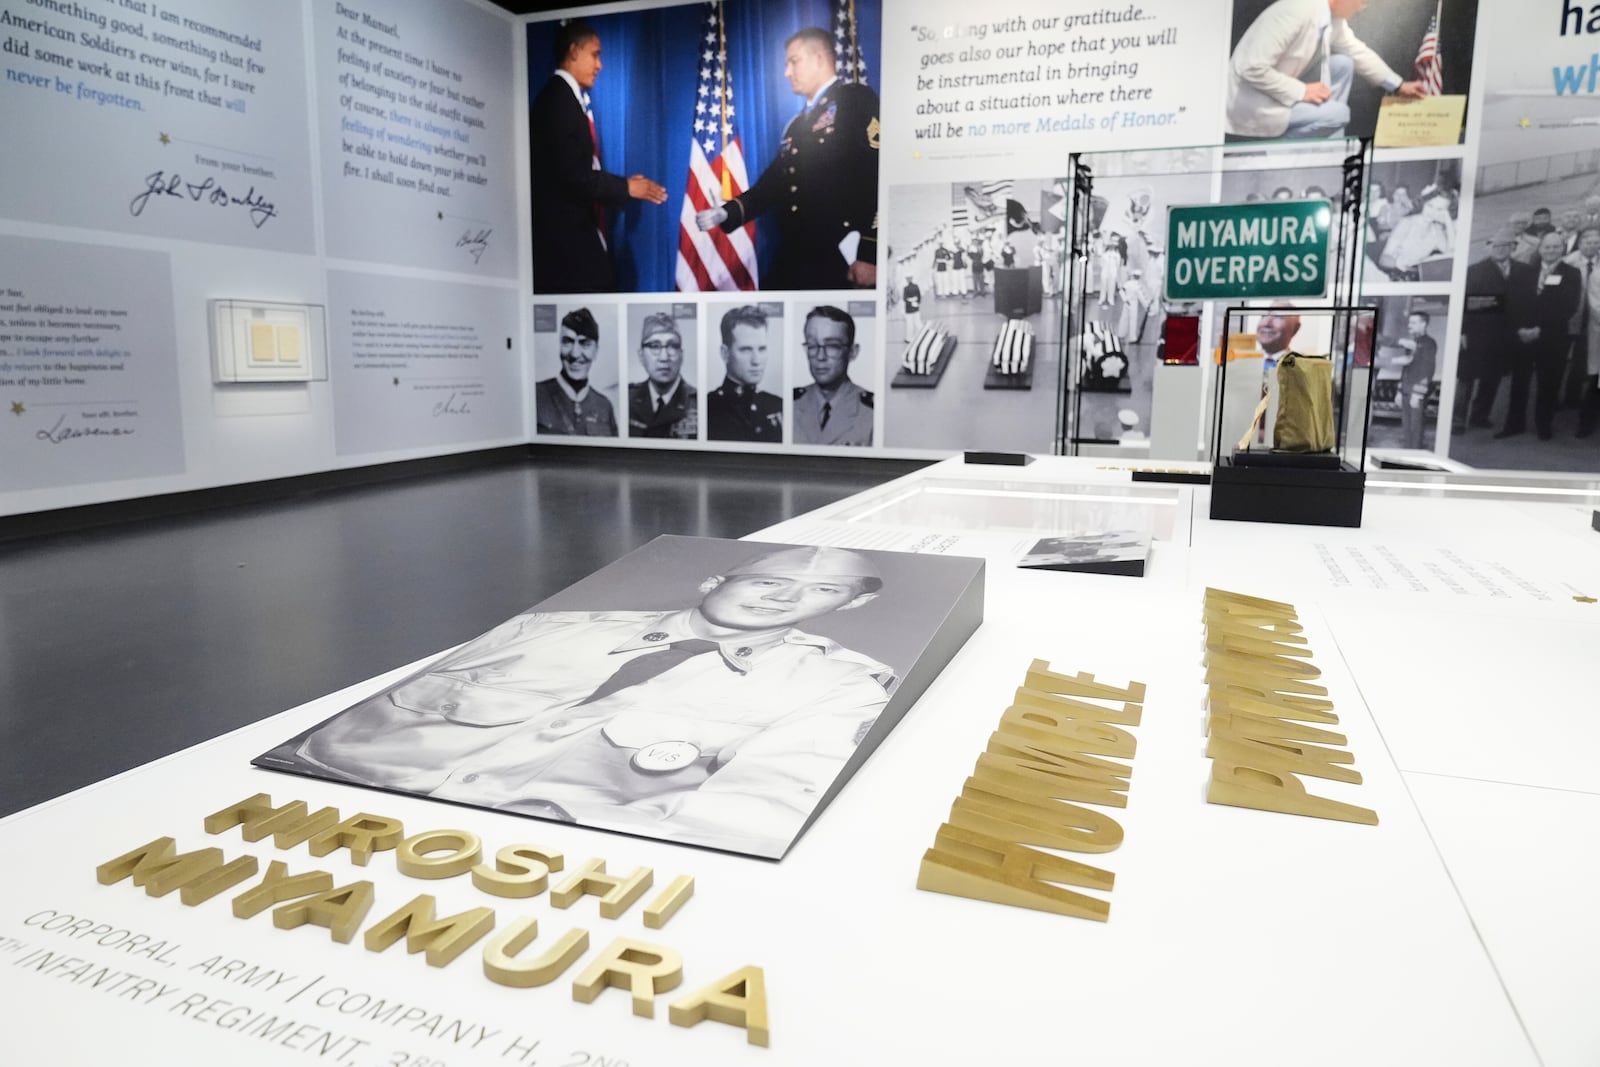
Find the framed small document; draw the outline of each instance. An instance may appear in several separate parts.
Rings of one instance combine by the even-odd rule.
[[[1394,96],[1384,97],[1381,102],[1375,137],[1375,146],[1381,148],[1440,146],[1453,146],[1459,143],[1464,120],[1466,95],[1442,95],[1416,100],[1409,100]]]

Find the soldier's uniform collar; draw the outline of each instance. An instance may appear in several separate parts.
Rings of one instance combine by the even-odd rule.
[[[837,75],[831,79],[812,97],[806,102],[805,110],[810,111],[821,104],[829,91],[838,81]]]
[[[691,610],[680,610],[660,617],[647,625],[632,637],[612,649],[612,654],[663,648],[677,642],[689,640],[711,640],[716,644],[725,663],[732,669],[746,674],[763,653],[781,644],[791,644],[815,647],[826,653],[836,651],[840,648],[829,639],[791,629],[754,638],[736,635],[718,639],[702,638],[693,632],[689,624]]]

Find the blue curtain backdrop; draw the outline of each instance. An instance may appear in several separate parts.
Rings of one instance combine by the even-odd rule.
[[[602,68],[590,97],[605,170],[625,176],[641,172],[666,187],[669,200],[660,207],[637,202],[610,217],[608,239],[616,263],[619,289],[625,292],[666,292],[674,289],[679,220],[686,187],[699,66],[707,47],[709,4],[697,3],[632,12],[585,16],[602,41]],[[803,105],[783,76],[785,39],[805,25],[833,29],[835,8],[830,0],[729,0],[724,10],[730,70],[733,82],[734,127],[744,149],[750,179],[753,183],[774,157],[785,127]],[[868,66],[868,82],[877,89],[881,49],[881,12],[878,2],[856,2],[857,35]],[[549,77],[555,21],[528,24],[529,92],[536,96]],[[757,249],[762,277],[768,273],[775,245],[765,219],[758,221]]]

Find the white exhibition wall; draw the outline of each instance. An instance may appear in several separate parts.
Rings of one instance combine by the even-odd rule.
[[[200,488],[523,442],[519,269],[526,221],[517,180],[516,100],[521,77],[513,18],[480,0],[313,0],[291,4],[174,0],[162,4],[29,2],[9,5],[0,26],[0,135],[13,149],[0,184],[0,494],[1,515]],[[221,298],[326,307],[327,362],[317,381],[215,384],[207,302]]]
[[[8,7],[0,27],[0,138],[20,148],[0,178],[0,514],[14,514],[538,440],[824,454],[931,455],[967,447],[1050,449],[1060,362],[1072,352],[1059,327],[1063,182],[1072,152],[1214,144],[1259,116],[1229,105],[1233,69],[1247,66],[1268,0],[1153,0],[1120,8],[1079,0],[1017,0],[980,18],[956,0],[732,0],[724,5],[623,3],[517,20],[481,0],[311,0],[282,4],[31,0]],[[1364,294],[1383,304],[1374,444],[1421,448],[1482,468],[1600,470],[1600,438],[1578,438],[1588,321],[1532,390],[1559,391],[1551,439],[1493,436],[1507,421],[1516,352],[1503,357],[1499,379],[1458,358],[1473,271],[1498,229],[1524,227],[1516,254],[1531,259],[1543,207],[1574,249],[1580,227],[1600,219],[1600,126],[1592,124],[1596,22],[1562,0],[1373,0],[1348,26],[1399,77],[1413,79],[1435,16],[1442,98],[1465,98],[1465,121],[1454,143],[1378,149]],[[876,153],[877,218],[850,231],[880,238],[874,289],[764,288],[760,296],[676,291],[680,223],[695,238],[691,143],[714,158],[723,151],[721,121],[742,146],[749,185],[771,168],[801,103],[783,77],[783,37],[806,23],[829,27],[858,54],[878,99],[878,122],[860,132]],[[606,170],[659,180],[665,205],[629,204],[606,221],[620,292],[534,293],[530,199],[529,100],[546,83],[552,20],[577,13],[600,30],[607,60],[592,94]],[[580,439],[536,430],[534,383],[554,377],[554,312],[593,305],[603,329],[597,387],[620,410],[642,375],[636,329],[649,306],[684,324],[697,405],[669,438],[630,436],[628,411],[616,411],[617,437]],[[1187,436],[1152,424],[1201,407],[1199,370],[1155,367],[1160,287],[1125,264],[1102,317],[1129,336],[1129,393],[1095,399],[1128,458],[1179,458]],[[309,382],[214,382],[206,303],[217,298],[325,306],[327,371]],[[761,389],[777,399],[757,439],[712,435],[706,404],[723,380],[719,320],[741,301],[767,309],[774,338]],[[825,304],[850,314],[861,349],[851,377],[875,399],[855,405],[851,433],[822,426],[802,343],[807,312]],[[1419,439],[1402,437],[1398,403],[1403,312],[1426,308],[1439,353]],[[934,389],[893,385],[912,329],[907,286],[920,288],[920,323],[942,322],[954,339],[949,371]],[[1002,325],[1020,317],[1034,332],[1032,389],[986,388],[985,370]],[[779,277],[793,234],[771,212],[755,221],[751,253],[768,278]],[[708,26],[727,43],[726,76],[739,90],[720,122],[705,121],[707,98],[721,111]],[[1348,133],[1373,132],[1383,91],[1356,77]],[[1427,188],[1446,193],[1449,220],[1422,228]],[[1489,427],[1467,425],[1468,399],[1492,388]],[[938,279],[941,243],[977,265]],[[844,138],[825,112],[798,133]],[[1139,199],[1138,174],[1123,174],[1114,197]],[[1474,40],[1494,41],[1493,63],[1473,63]]]

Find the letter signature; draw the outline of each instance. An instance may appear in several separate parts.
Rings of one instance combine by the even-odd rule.
[[[456,247],[466,249],[473,259],[474,263],[479,262],[483,254],[487,249],[492,229],[481,229],[476,231],[470,230],[463,233],[456,243]]]
[[[443,415],[460,415],[471,414],[471,410],[467,401],[456,402],[457,394],[453,392],[448,399],[433,404],[432,415],[436,417]]]
[[[169,175],[161,169],[148,175],[143,179],[144,187],[129,203],[130,214],[139,217],[154,197],[176,197],[181,201],[202,202],[221,207],[244,207],[252,223],[258,229],[277,215],[276,205],[251,186],[243,196],[234,196],[213,177],[208,177],[199,183],[185,182],[176,171]]]
[[[54,444],[59,444],[69,440],[91,437],[117,437],[133,435],[136,431],[132,428],[115,427],[111,428],[91,427],[64,427],[67,416],[63,414],[49,430],[36,430],[35,438]]]

